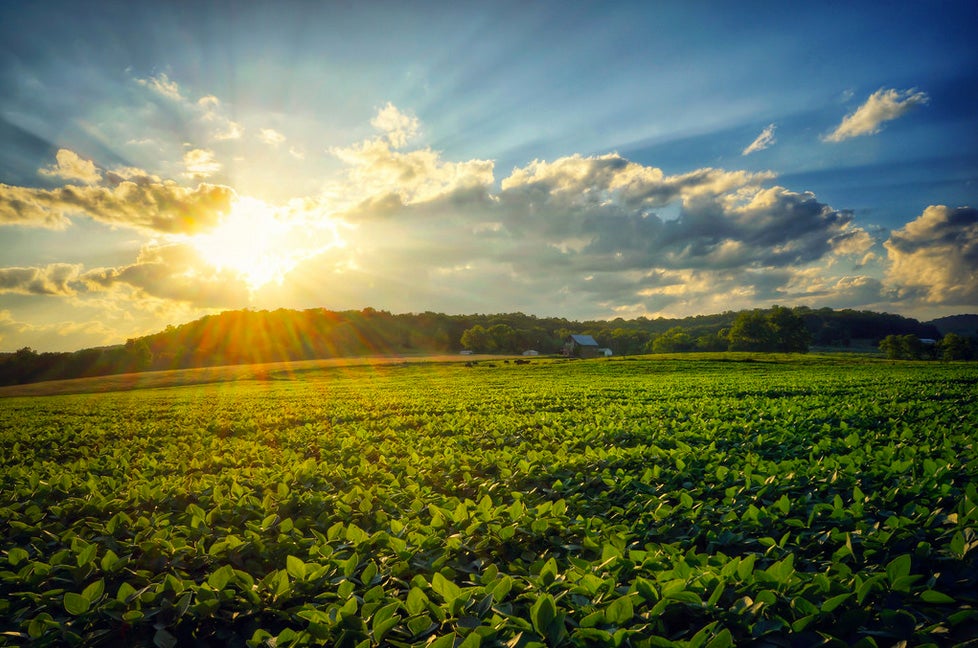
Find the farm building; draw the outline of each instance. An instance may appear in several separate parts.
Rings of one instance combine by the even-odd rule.
[[[599,357],[604,355],[595,339],[589,335],[585,335],[571,334],[565,340],[563,355],[570,357],[590,358]]]

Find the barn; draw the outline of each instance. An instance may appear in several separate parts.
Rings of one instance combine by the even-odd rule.
[[[599,357],[604,355],[595,339],[591,335],[570,334],[565,340],[563,354],[568,357],[592,358]]]

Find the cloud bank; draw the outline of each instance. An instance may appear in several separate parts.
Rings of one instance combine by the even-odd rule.
[[[344,167],[323,193],[276,206],[237,194],[228,187],[201,183],[191,188],[132,167],[104,168],[64,148],[39,176],[62,185],[48,188],[0,186],[0,224],[63,229],[80,216],[143,237],[134,260],[108,268],[66,263],[0,268],[0,293],[94,304],[126,313],[130,303],[167,317],[178,311],[189,316],[244,306],[358,308],[373,306],[398,311],[488,312],[509,310],[580,317],[683,315],[788,303],[814,306],[886,308],[895,299],[934,306],[978,303],[978,211],[933,205],[881,243],[849,210],[831,207],[812,192],[782,186],[774,173],[705,167],[677,174],[612,153],[534,160],[497,179],[493,160],[452,160],[428,146],[407,147],[420,131],[419,121],[388,104],[371,120],[378,136],[329,150]],[[219,171],[221,165],[210,148],[185,148],[185,178],[193,181]],[[773,123],[744,151],[745,155],[773,144]],[[179,90],[159,79],[153,91],[178,97]]]
[[[0,224],[61,229],[69,224],[72,217],[83,216],[108,225],[133,228],[169,234],[198,232],[213,227],[228,210],[234,193],[229,187],[201,183],[194,188],[184,187],[171,180],[163,180],[139,169],[125,168],[101,171],[92,162],[82,160],[73,152],[63,149],[58,152],[57,166],[41,169],[40,174],[84,181],[85,185],[69,184],[51,189],[20,187],[0,184]],[[212,168],[214,163],[207,151],[189,151],[188,166],[194,178]]]
[[[12,267],[0,268],[0,293],[10,293],[26,295],[67,296],[76,295],[76,290],[70,285],[78,280],[82,266],[77,264],[56,263],[41,267]]]
[[[885,245],[891,264],[887,273],[887,281],[905,297],[917,298],[925,302],[972,306],[978,303],[978,209],[967,207],[951,208],[941,205],[927,207],[921,215],[902,228],[893,232]]]

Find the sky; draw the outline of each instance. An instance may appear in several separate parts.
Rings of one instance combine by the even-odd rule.
[[[578,319],[679,317],[777,305],[877,310],[923,319],[978,310],[978,3],[965,2],[505,2],[39,2],[0,1],[0,350],[65,351],[114,344],[227,309],[314,308],[463,313],[513,312]]]

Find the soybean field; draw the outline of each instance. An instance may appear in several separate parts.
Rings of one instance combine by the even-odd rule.
[[[622,359],[446,362],[276,369],[251,379],[150,389],[0,399],[0,646],[426,646],[434,648],[490,646],[809,646],[978,645],[978,368],[970,364],[897,363],[836,357],[719,355]]]

